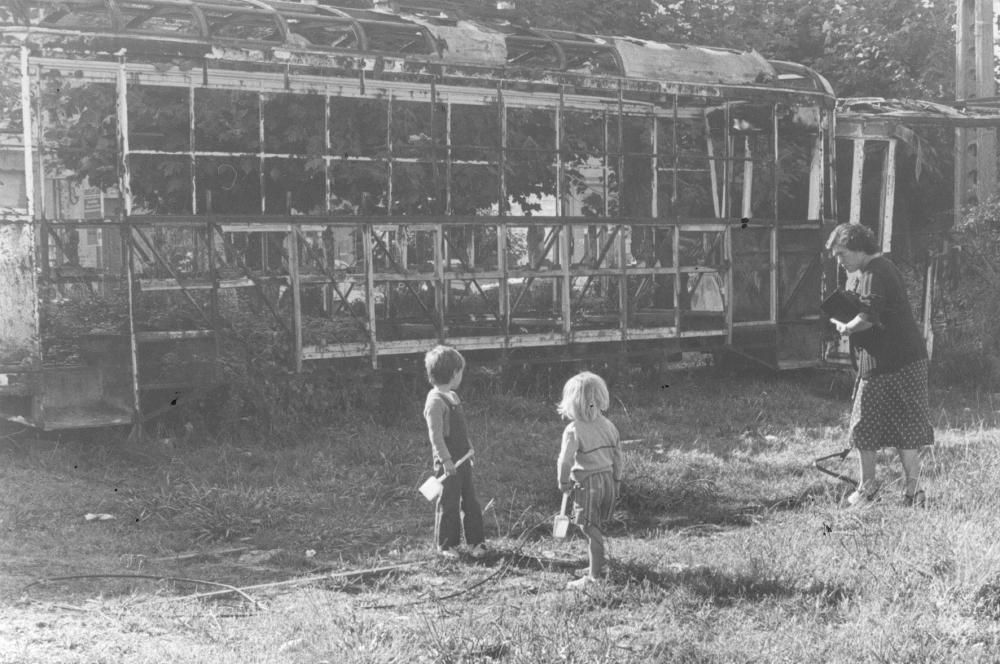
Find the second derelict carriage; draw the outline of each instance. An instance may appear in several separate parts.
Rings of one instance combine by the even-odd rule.
[[[22,193],[7,189],[1,270],[13,277],[3,296],[18,320],[3,322],[3,369],[20,392],[16,416],[48,428],[131,420],[141,408],[142,394],[196,383],[229,334],[244,343],[287,346],[295,367],[309,360],[360,357],[371,359],[422,352],[434,340],[481,351],[560,347],[645,351],[728,344],[784,367],[819,359],[819,249],[833,197],[828,195],[834,97],[820,76],[801,66],[767,61],[755,54],[531,29],[497,18],[453,17],[417,10],[390,13],[274,2],[158,0],[32,0],[4,19],[5,99],[21,99],[21,122],[7,120],[6,164],[21,162]],[[38,262],[39,274],[22,272],[25,259]]]

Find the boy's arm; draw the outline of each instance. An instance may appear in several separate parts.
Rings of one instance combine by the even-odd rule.
[[[580,444],[571,426],[567,426],[563,434],[561,448],[557,464],[559,489],[564,492],[568,491],[572,486],[571,471],[574,464],[576,453]]]
[[[447,467],[453,461],[445,443],[444,436],[445,419],[447,412],[447,406],[439,399],[428,399],[425,408],[424,414],[428,430],[428,434],[435,458],[439,459]]]

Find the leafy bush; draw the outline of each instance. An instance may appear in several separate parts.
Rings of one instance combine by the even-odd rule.
[[[983,387],[991,387],[1000,381],[1000,278],[1000,197],[996,197],[968,211],[952,233],[953,250],[945,277],[946,284],[939,294],[935,318],[939,332],[936,343],[935,370],[943,380],[967,385],[971,383]]]

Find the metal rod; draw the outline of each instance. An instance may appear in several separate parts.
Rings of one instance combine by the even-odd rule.
[[[821,462],[836,458],[843,462],[853,449],[849,447],[839,452],[814,459],[813,467],[821,472],[840,480],[854,487],[858,487],[858,482],[850,477],[831,470],[823,466]]]

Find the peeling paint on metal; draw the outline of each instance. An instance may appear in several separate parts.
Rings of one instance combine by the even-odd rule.
[[[772,65],[755,51],[736,53],[694,46],[680,47],[646,41],[619,38],[613,41],[623,61],[626,76],[657,80],[695,82],[713,84],[761,84],[776,81],[777,73]]]
[[[441,54],[444,61],[473,62],[495,66],[499,63],[507,63],[506,35],[495,31],[487,30],[469,21],[457,21],[456,26],[440,25],[414,17],[409,20],[425,26],[444,47]]]

